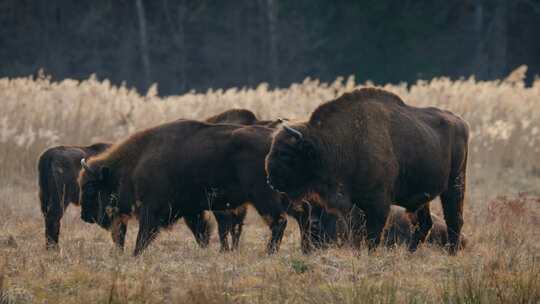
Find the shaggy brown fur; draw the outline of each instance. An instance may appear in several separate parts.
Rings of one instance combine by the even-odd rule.
[[[299,198],[311,192],[319,193],[331,209],[348,210],[354,205],[365,213],[368,244],[371,249],[378,244],[392,203],[397,204],[416,214],[417,224],[408,248],[414,252],[420,242],[424,241],[433,224],[428,202],[440,195],[445,219],[448,228],[449,253],[455,254],[459,246],[461,233],[469,132],[467,124],[460,118],[452,113],[435,108],[418,108],[406,105],[397,95],[380,89],[368,88],[354,91],[318,107],[307,122],[284,128],[275,135],[271,150],[267,157],[266,167],[269,183],[292,198]]]
[[[134,255],[140,254],[157,235],[161,229],[174,223],[181,217],[198,215],[204,210],[223,210],[237,207],[247,202],[252,203],[257,211],[267,220],[272,233],[267,249],[269,253],[277,251],[287,222],[282,196],[270,189],[265,182],[264,157],[269,149],[272,130],[264,127],[205,123],[187,120],[165,124],[136,133],[124,141],[88,161],[89,170],[82,170],[79,179],[81,190],[81,217],[88,222],[96,222],[106,228],[111,228],[116,243],[123,247],[127,220],[134,214],[139,217],[139,230]]]
[[[107,149],[111,144],[105,143],[98,143],[88,146],[60,146],[49,148],[40,155],[38,162],[38,170],[39,196],[41,204],[41,210],[44,217],[45,225],[46,249],[54,249],[58,248],[61,220],[66,209],[71,204],[79,205],[79,188],[77,182],[77,177],[81,168],[80,162],[82,158],[87,158],[95,155]]]

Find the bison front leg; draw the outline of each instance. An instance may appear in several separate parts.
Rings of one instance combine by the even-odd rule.
[[[42,210],[45,209],[43,214],[45,222],[45,227],[46,249],[49,250],[58,250],[59,246],[59,237],[61,226],[61,220],[68,205],[62,202],[58,201],[52,201],[48,207],[46,208],[42,206]]]
[[[285,229],[287,225],[287,216],[285,212],[267,213],[261,212],[259,211],[260,214],[265,221],[268,225],[271,231],[271,237],[267,245],[267,253],[270,254],[276,253],[279,249],[280,245]]]
[[[310,254],[313,250],[313,246],[310,223],[311,207],[308,201],[303,201],[288,205],[287,213],[295,219],[298,225],[300,233],[301,241],[301,247],[302,253],[306,254]]]
[[[310,222],[307,220],[297,220],[298,222],[300,232],[301,236],[301,247],[302,253],[307,255],[308,254],[312,253],[315,248],[311,227],[310,226]]]
[[[214,214],[216,221],[218,225],[218,233],[220,241],[221,246],[220,251],[225,252],[230,251],[229,243],[228,240],[228,236],[231,231],[232,227],[232,221],[230,211],[215,211]]]
[[[284,233],[285,229],[287,225],[287,217],[285,212],[274,215],[266,217],[268,223],[271,231],[271,238],[267,246],[267,250],[268,254],[276,253],[279,249]]]
[[[279,249],[282,238],[284,234],[284,231],[287,225],[287,215],[283,207],[282,202],[283,197],[279,194],[274,192],[270,193],[261,191],[258,197],[253,198],[253,205],[258,212],[268,225],[271,231],[271,237],[267,245],[267,253],[270,254],[276,253]]]
[[[390,202],[381,202],[380,204],[376,204],[370,208],[364,209],[365,215],[365,219],[366,239],[368,247],[370,251],[374,250],[380,243],[383,231],[385,227],[387,219],[390,209]],[[355,245],[359,247],[358,236],[355,232],[354,241],[355,239]]]
[[[418,246],[421,242],[424,242],[427,236],[433,225],[429,205],[427,202],[425,205],[416,211],[416,215],[412,216],[411,222],[413,226],[413,231],[411,240],[408,247],[410,252],[413,252],[417,250]]]
[[[125,221],[123,221],[121,217],[120,217],[113,219],[111,227],[111,233],[112,239],[114,243],[117,247],[119,249],[122,251],[124,250],[125,239],[127,230],[127,225]]]
[[[310,254],[314,249],[314,243],[313,241],[311,227],[309,219],[305,214],[300,215],[302,216],[295,217],[296,220],[298,224],[301,238],[301,249],[303,254]]]
[[[160,225],[159,220],[156,215],[151,212],[148,207],[144,207],[140,209],[139,218],[139,229],[137,237],[136,244],[134,252],[134,256],[139,256],[148,246],[156,237],[160,229]]]
[[[231,228],[232,249],[237,250],[239,246],[239,243],[242,232],[244,221],[247,214],[247,209],[245,206],[241,206],[236,209],[232,212],[233,214],[232,221],[233,219],[233,224]]]

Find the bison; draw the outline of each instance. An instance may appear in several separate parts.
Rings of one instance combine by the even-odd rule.
[[[332,224],[330,223],[324,223],[325,219],[331,222],[333,218],[325,216],[324,208],[306,200],[300,208],[287,208],[287,214],[293,217],[298,222],[301,235],[301,248],[304,253],[308,253],[316,248],[325,247],[329,240],[324,227]],[[244,205],[233,210],[219,211],[213,212],[218,224],[218,229],[221,246],[221,251],[227,251],[231,249],[237,249],[247,211],[246,206]],[[285,119],[282,118],[274,120],[259,120],[253,112],[245,109],[231,109],[206,119],[205,121],[211,123],[230,123],[246,125],[258,125],[270,128],[275,128],[281,124]],[[229,247],[228,240],[228,234],[231,234],[232,243],[232,247]],[[200,230],[200,234],[207,235],[204,230]],[[200,227],[209,227],[206,223]],[[201,219],[206,219],[202,216]]]
[[[420,242],[424,241],[433,224],[428,203],[440,195],[446,224],[448,228],[448,249],[450,254],[455,254],[460,246],[460,238],[463,221],[463,210],[469,134],[469,128],[464,120],[448,111],[432,107],[420,108],[407,105],[395,94],[377,88],[364,88],[342,96],[319,106],[311,115],[308,121],[290,126],[286,125],[275,135],[265,163],[268,183],[275,189],[296,200],[311,193],[318,193],[330,209],[347,210],[354,206],[365,212],[368,247],[372,250],[378,245],[392,204],[402,206],[410,213],[416,228],[409,244],[409,251],[415,251]],[[360,243],[360,233],[355,233],[357,247]]]
[[[410,243],[412,239],[414,228],[413,224],[411,221],[410,215],[404,208],[396,206],[392,206],[388,219],[387,228],[384,233],[384,244],[387,246],[391,246]],[[426,242],[434,246],[442,247],[444,248],[448,242],[448,231],[444,219],[441,218],[433,213],[431,213],[433,224],[428,236],[426,238]],[[460,244],[461,248],[465,248],[467,244],[467,238],[461,233],[460,240]]]
[[[221,251],[228,251],[232,249],[234,250],[238,248],[240,238],[245,218],[247,213],[247,209],[246,205],[242,205],[233,210],[217,211],[213,211],[218,227],[218,231],[221,247]],[[204,120],[209,123],[228,123],[246,125],[273,125],[274,121],[260,121],[252,111],[245,109],[231,109],[210,117]],[[210,226],[205,221],[206,217],[198,217],[204,221],[198,226],[201,228],[199,233],[205,236],[209,234],[205,229]],[[229,246],[228,237],[230,233],[232,243],[232,247]]]
[[[39,194],[41,206],[41,210],[45,221],[45,237],[47,249],[58,249],[61,224],[61,220],[65,211],[70,204],[79,205],[79,186],[77,182],[77,178],[81,169],[81,159],[93,157],[109,148],[113,144],[107,143],[96,143],[89,146],[59,146],[50,148],[44,151],[40,156],[38,162],[38,172]],[[205,214],[191,217],[185,217],[186,223],[194,235],[197,242],[202,246],[208,245],[210,229],[210,223]]]
[[[180,120],[138,132],[88,161],[81,160],[83,168],[79,176],[81,211],[81,216],[84,221],[97,224],[112,229],[114,242],[123,248],[127,220],[134,215],[139,218],[139,228],[134,255],[139,255],[157,235],[161,229],[175,223],[179,218],[198,216],[204,210],[219,210],[234,209],[249,201],[269,225],[272,234],[266,248],[269,253],[277,251],[287,223],[283,195],[274,191],[265,183],[264,160],[270,146],[272,129],[260,126],[247,126],[209,123],[187,120]]]
[[[391,206],[390,212],[388,218],[386,228],[383,232],[383,244],[387,247],[392,247],[398,245],[408,245],[412,238],[412,231],[414,231],[414,226],[411,220],[410,215],[404,208],[397,206]],[[331,212],[324,211],[318,214],[322,214],[321,220],[325,226],[322,234],[324,237],[323,241],[333,245],[342,246],[350,243],[353,238],[351,235],[351,217],[347,215],[338,214]],[[426,242],[434,246],[443,247],[447,244],[448,236],[447,231],[447,227],[443,219],[432,213],[431,216],[433,220],[433,226],[429,234],[426,238]],[[462,234],[460,239],[462,248],[465,248],[467,241],[466,237]]]
[[[60,146],[49,148],[40,155],[38,162],[38,171],[39,195],[41,206],[41,210],[44,217],[45,225],[46,249],[54,249],[58,248],[61,220],[66,209],[71,204],[79,205],[79,188],[77,182],[77,177],[81,168],[80,159],[90,157],[101,153],[112,144],[106,143],[97,143],[89,146]]]
[[[268,127],[273,128],[277,127],[284,119],[266,120],[259,120],[255,114],[251,111],[246,109],[231,109],[218,114],[217,114],[206,119],[205,121],[209,123],[229,123],[247,125],[256,125]]]
[[[242,205],[234,210],[217,211],[213,211],[218,227],[218,233],[221,245],[221,251],[227,251],[238,248],[240,238],[245,218],[247,213],[247,209],[246,205]],[[231,109],[205,119],[207,123],[223,123],[247,125],[259,125],[272,128],[277,126],[281,120],[259,120],[255,114],[249,110],[245,109]],[[194,227],[199,227],[195,234],[199,244],[207,244],[209,235],[208,226],[209,228],[208,218],[201,214],[200,216],[195,218]],[[230,234],[233,247],[229,246],[228,238]]]

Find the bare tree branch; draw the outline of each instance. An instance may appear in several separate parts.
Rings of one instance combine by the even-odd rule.
[[[141,55],[141,60],[143,65],[143,69],[145,82],[144,86],[147,88],[149,87],[151,80],[151,70],[149,56],[147,34],[147,28],[144,7],[141,0],[136,0],[136,6],[138,18],[140,39]]]

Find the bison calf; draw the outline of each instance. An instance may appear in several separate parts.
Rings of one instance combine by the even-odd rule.
[[[47,249],[54,249],[58,248],[61,220],[65,211],[69,204],[79,205],[79,187],[77,183],[77,177],[81,168],[80,159],[87,158],[99,154],[108,148],[111,145],[107,143],[98,143],[88,146],[59,146],[48,149],[41,154],[38,161],[39,187],[39,196],[41,205],[41,209],[45,222],[45,236]]]

